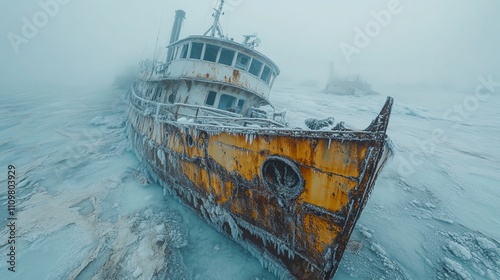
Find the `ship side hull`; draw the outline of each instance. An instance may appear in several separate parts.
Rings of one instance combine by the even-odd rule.
[[[334,275],[355,224],[368,198],[385,157],[385,132],[353,131],[311,131],[276,129],[229,128],[183,122],[161,120],[153,113],[144,113],[130,102],[128,112],[128,137],[139,158],[145,162],[152,176],[170,192],[195,211],[198,215],[261,259],[264,265],[281,278],[314,279],[330,279]]]

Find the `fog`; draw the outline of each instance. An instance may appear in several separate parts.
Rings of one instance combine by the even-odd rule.
[[[256,48],[278,64],[281,71],[269,100],[277,110],[285,110],[290,130],[302,127],[305,135],[304,120],[335,118],[335,123],[355,130],[366,128],[381,110],[387,95],[395,99],[388,131],[394,156],[379,174],[373,193],[352,233],[352,246],[346,251],[335,279],[500,279],[500,187],[500,149],[496,148],[500,138],[500,0],[316,0],[302,1],[226,0],[225,15],[220,19],[224,34],[241,43],[244,35],[257,33],[262,43]],[[117,76],[134,73],[141,60],[164,57],[176,11],[182,8],[186,13],[180,37],[203,34],[210,28],[216,0],[2,0],[0,7],[0,166],[6,170],[9,165],[16,166],[15,193],[16,230],[10,227],[12,217],[0,219],[0,279],[60,279],[119,278],[150,279],[146,276],[159,272],[173,279],[191,279],[180,275],[191,275],[193,279],[275,279],[244,248],[226,238],[181,205],[146,173],[148,164],[133,155],[130,138],[140,141],[140,134],[129,134],[134,114],[152,115],[151,104],[140,110],[130,103],[123,88],[111,88]],[[322,91],[328,81],[331,61],[340,76],[360,73],[379,95],[334,95]],[[11,207],[11,178],[0,176],[0,211],[6,216]],[[171,115],[158,107],[156,121],[169,123]],[[219,214],[221,207],[213,208],[211,202],[199,207],[205,212]],[[332,138],[349,138],[354,134],[334,132]],[[250,145],[260,130],[251,125]],[[17,259],[16,274],[10,271],[12,259]],[[8,246],[16,237],[15,250]],[[282,243],[274,248],[284,253]],[[228,219],[224,213],[217,222]],[[162,136],[156,128],[154,137]]]
[[[329,62],[334,60],[336,71],[341,74],[360,73],[375,85],[413,85],[473,87],[479,75],[500,76],[500,56],[498,52],[500,40],[500,2],[493,0],[471,1],[419,1],[401,0],[353,1],[325,0],[299,1],[229,0],[221,22],[224,33],[241,42],[241,35],[257,33],[262,42],[257,49],[275,61],[281,68],[280,82],[323,86],[328,78]],[[0,83],[46,83],[67,84],[112,83],[114,77],[130,70],[142,59],[161,54],[168,42],[175,10],[182,9],[187,12],[180,38],[193,34],[203,34],[213,21],[211,15],[217,1],[183,0],[162,1],[158,0],[110,0],[106,1],[48,0],[0,1],[1,34],[0,47]]]

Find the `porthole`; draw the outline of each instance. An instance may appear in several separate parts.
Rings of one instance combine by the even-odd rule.
[[[203,131],[201,131],[198,133],[198,137],[200,141],[203,141],[207,139],[208,137],[208,136],[207,132]]]
[[[283,199],[290,200],[297,198],[302,193],[304,186],[304,180],[300,171],[294,162],[286,158],[271,156],[263,163],[261,172],[263,181],[268,189]]]
[[[189,147],[193,147],[194,145],[194,141],[193,137],[189,134],[186,134],[185,139],[186,137],[186,143]]]

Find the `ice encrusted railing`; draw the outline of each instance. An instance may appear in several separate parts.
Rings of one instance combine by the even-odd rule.
[[[179,121],[190,122],[213,125],[236,126],[251,127],[285,127],[285,124],[277,121],[261,117],[244,117],[243,115],[227,111],[205,106],[175,103],[176,104],[165,104],[147,100],[138,96],[133,88],[130,91],[130,102],[134,107],[145,115],[154,115],[157,121]]]

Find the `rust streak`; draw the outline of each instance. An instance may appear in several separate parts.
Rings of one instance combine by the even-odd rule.
[[[233,79],[235,82],[239,80],[241,75],[239,70],[233,70]]]

